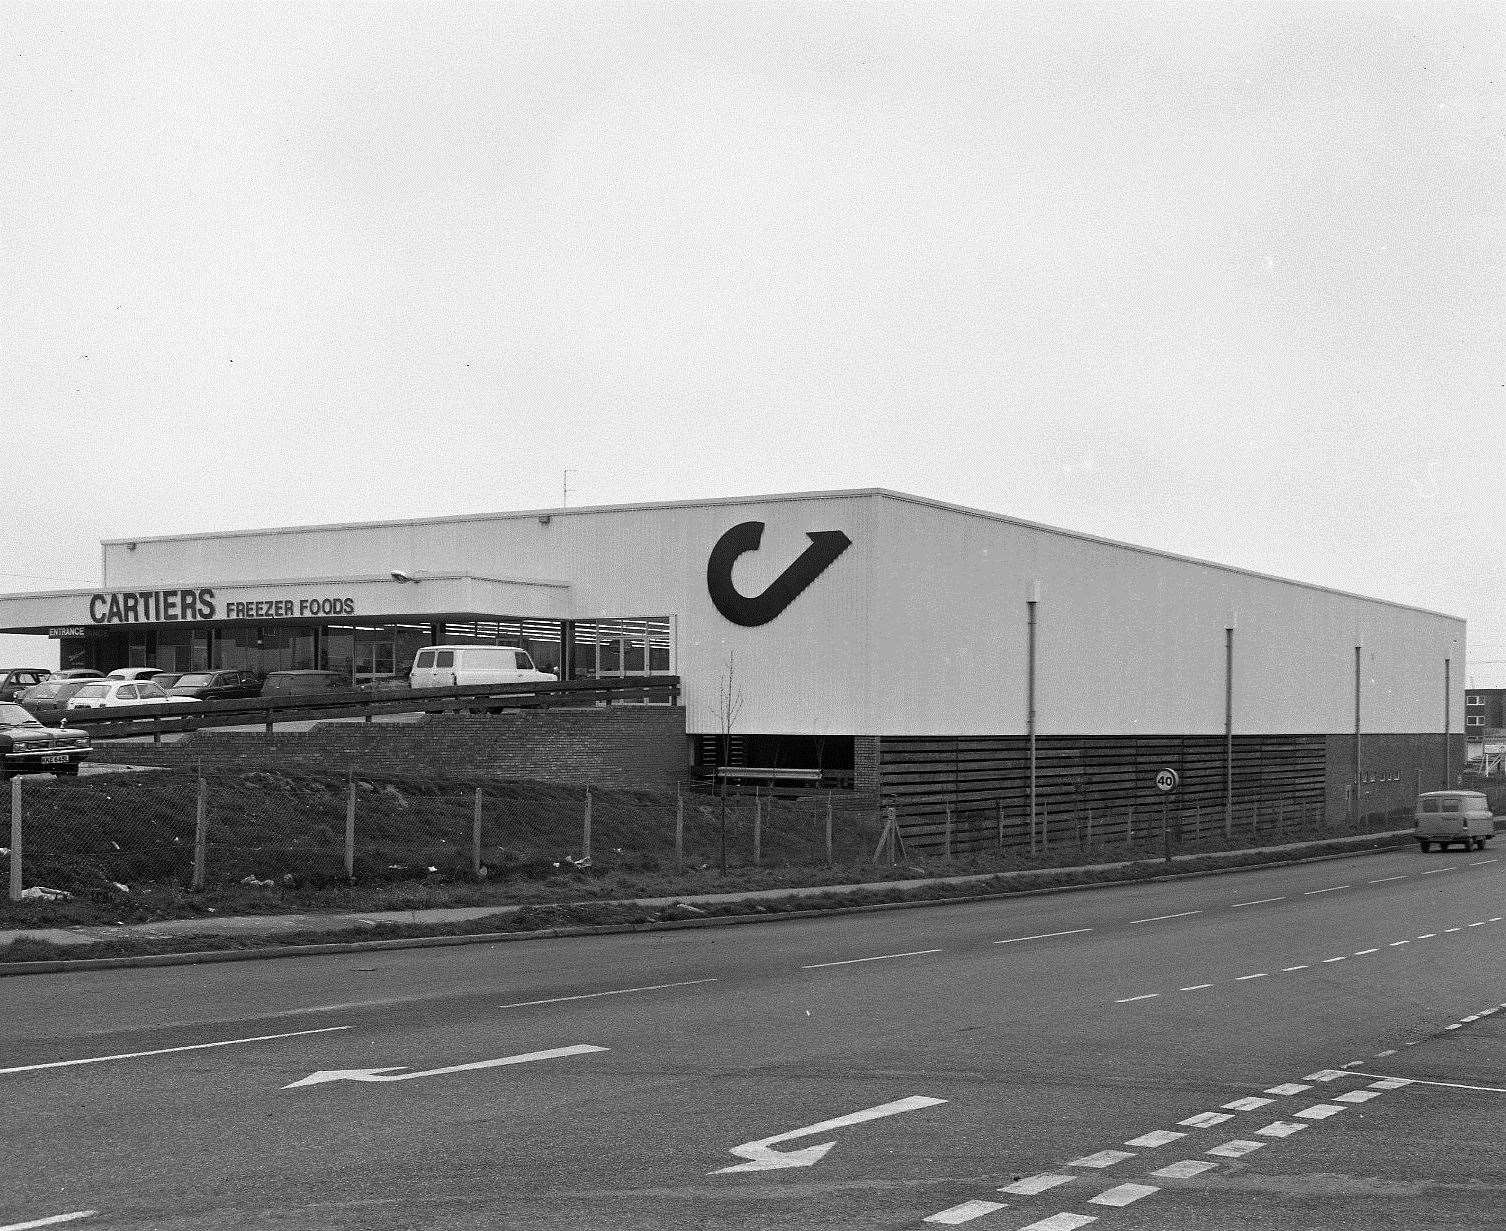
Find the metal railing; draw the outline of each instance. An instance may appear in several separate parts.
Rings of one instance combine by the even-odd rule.
[[[630,676],[604,679],[395,690],[375,693],[362,690],[335,690],[314,694],[210,701],[187,705],[164,702],[69,712],[61,720],[71,729],[82,729],[95,741],[173,734],[209,728],[261,725],[270,736],[276,723],[359,718],[369,721],[380,715],[466,711],[494,712],[507,709],[574,708],[637,702],[676,705],[679,701],[679,676]]]

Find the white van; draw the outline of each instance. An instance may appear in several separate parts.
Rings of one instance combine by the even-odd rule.
[[[537,670],[529,654],[524,649],[502,646],[443,645],[422,649],[416,656],[408,679],[412,688],[423,688],[556,681],[554,674]]]

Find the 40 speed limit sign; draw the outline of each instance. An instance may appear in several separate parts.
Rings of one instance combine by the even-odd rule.
[[[1159,770],[1156,775],[1155,784],[1158,791],[1168,793],[1176,789],[1179,784],[1180,778],[1178,772],[1171,768],[1167,767]]]

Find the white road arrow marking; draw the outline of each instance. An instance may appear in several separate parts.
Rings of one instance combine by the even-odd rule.
[[[941,1104],[947,1100],[923,1096],[912,1096],[815,1124],[733,1147],[728,1152],[750,1161],[723,1167],[707,1174],[718,1174],[810,1166],[820,1160],[836,1143],[828,1142],[789,1152],[781,1152],[772,1148],[775,1144],[909,1111]]]
[[[317,1072],[283,1087],[289,1089],[337,1081],[380,1082],[396,1082],[459,1072],[520,1064],[534,1061],[600,1052],[608,1048],[592,1045],[573,1045],[483,1061],[412,1072],[404,1071],[405,1066],[324,1071]]]

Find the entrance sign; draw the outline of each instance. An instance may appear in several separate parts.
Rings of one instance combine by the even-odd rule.
[[[1176,789],[1179,784],[1180,778],[1178,772],[1169,766],[1158,771],[1155,781],[1156,789],[1161,792],[1168,793]]]
[[[765,522],[749,521],[733,526],[720,537],[711,552],[707,567],[707,588],[715,608],[730,622],[746,627],[762,626],[776,618],[852,544],[845,532],[835,530],[806,532],[812,544],[759,595],[743,596],[732,583],[732,569],[737,559],[745,553],[758,550]]]

